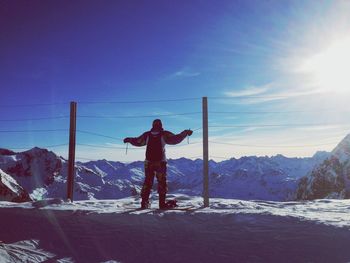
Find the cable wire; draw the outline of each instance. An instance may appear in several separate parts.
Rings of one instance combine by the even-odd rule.
[[[345,113],[349,113],[349,111],[345,111],[329,110],[324,110],[320,109],[322,110],[304,110],[286,111],[209,111],[209,114],[283,114],[300,113],[317,112],[315,113],[322,112],[330,112]]]
[[[144,100],[126,101],[80,101],[79,104],[129,104],[148,103],[167,102],[192,101],[199,100],[201,100],[201,98],[194,97],[190,98],[186,98],[172,99],[167,99],[149,100]]]
[[[310,124],[306,123],[304,124],[266,124],[258,125],[260,124],[254,125],[253,124],[247,125],[210,125],[207,127],[212,128],[239,128],[258,127],[306,127],[325,126],[349,126],[349,124],[331,124],[320,123]]]
[[[127,148],[125,147],[114,146],[110,146],[94,145],[90,144],[76,143],[78,144],[76,145],[89,147],[96,148],[113,149],[121,150],[125,150]],[[145,149],[139,148],[128,148],[131,150],[143,150]]]
[[[114,149],[123,150],[127,149],[126,148],[126,145],[125,147],[115,146],[110,146],[96,145],[80,143],[76,143],[78,144],[76,145],[89,147],[96,148]],[[169,148],[180,147],[196,144],[198,144],[201,142],[192,142],[194,143],[184,144],[174,145],[170,145],[168,146]],[[128,148],[130,150],[144,150],[143,145],[142,147]]]
[[[295,96],[275,95],[274,96],[272,95],[269,96],[265,95],[238,95],[240,96],[228,97],[229,96],[223,97],[217,97],[219,96],[213,97],[208,97],[208,99],[215,100],[231,100],[255,98],[268,99],[282,99],[295,98]],[[312,95],[310,94],[306,94],[303,96]]]
[[[97,133],[83,130],[77,130],[77,132],[81,133],[88,134],[101,137],[108,138],[116,140],[124,141],[123,140],[122,138],[114,137],[110,136]]]
[[[40,130],[0,130],[0,133],[17,133],[34,132],[56,132],[69,131],[69,129],[44,129]]]
[[[76,117],[83,118],[95,118],[100,119],[119,118],[125,119],[132,118],[153,118],[162,117],[179,116],[190,115],[201,114],[201,112],[187,112],[185,113],[166,114],[152,115],[138,115],[120,116],[116,115],[106,116],[102,116],[84,115],[79,115]]]
[[[191,143],[186,143],[175,145],[168,145],[169,148],[180,147],[191,145],[198,144],[202,143],[200,142],[189,142]]]
[[[209,141],[209,143],[227,145],[243,147],[247,147],[270,148],[293,148],[316,147],[321,146],[334,145],[338,143],[339,142],[329,143],[319,144],[301,145],[255,145],[239,144],[223,142],[211,141]]]
[[[62,119],[66,119],[70,117],[68,116],[57,116],[53,117],[48,117],[32,118],[16,119],[0,119],[0,122],[15,122],[26,121],[30,121],[47,120]]]
[[[40,148],[54,148],[59,147],[66,146],[70,145],[68,143],[64,143],[64,144],[51,145],[41,146],[35,146],[19,147],[4,147],[7,149],[12,149],[16,150],[29,149],[37,147]]]
[[[122,138],[114,137],[107,135],[102,134],[88,131],[82,130],[77,130],[77,132],[81,133],[88,134],[101,137],[108,138],[116,140],[124,141],[123,140]],[[195,143],[191,143],[189,144],[193,144]]]
[[[25,104],[0,104],[0,107],[4,108],[5,107],[26,107],[49,106],[65,105],[69,105],[69,102],[60,102],[56,103],[41,103]]]

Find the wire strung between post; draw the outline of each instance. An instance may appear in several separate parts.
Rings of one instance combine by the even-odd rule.
[[[304,127],[331,126],[349,126],[349,124],[337,123],[339,124],[324,124],[326,123],[310,124],[306,123],[304,124],[266,124],[258,125],[260,124],[254,125],[255,124],[243,125],[210,125],[207,127],[212,128],[240,128],[259,127]]]
[[[93,162],[102,160],[100,159],[94,159],[83,157],[76,157],[76,160],[83,160]],[[191,157],[185,157],[183,158],[192,159],[199,159],[203,156],[195,156]],[[171,159],[170,157],[169,161]],[[75,161],[78,162],[80,161]],[[139,161],[134,161],[137,162]]]
[[[185,113],[164,114],[160,114],[156,115],[157,114],[151,115],[128,115],[124,116],[120,115],[109,115],[111,116],[105,115],[99,115],[101,116],[95,115],[79,115],[76,117],[81,118],[88,118],[105,119],[122,118],[120,119],[137,118],[151,118],[164,117],[179,116],[192,115],[201,114],[201,112],[187,112]]]
[[[222,97],[217,97],[219,96],[213,97],[208,97],[208,99],[215,100],[235,100],[248,99],[253,98],[270,99],[284,99],[295,98],[292,96],[285,96],[279,95],[281,96],[275,95],[276,96],[270,95],[272,96],[256,95],[239,95],[241,96],[228,97],[230,96]],[[307,93],[306,95],[308,95]]]
[[[81,133],[88,134],[101,137],[108,138],[116,140],[124,141],[123,140],[122,138],[114,137],[110,136],[97,133],[83,130],[77,130],[77,132]]]
[[[271,148],[293,148],[293,147],[297,148],[302,147],[300,148],[309,147],[316,147],[321,146],[334,145],[338,143],[339,142],[329,143],[320,144],[304,145],[254,145],[238,144],[225,142],[209,141],[209,143],[227,145],[229,145],[243,147],[252,147]]]
[[[200,144],[202,142],[191,142],[186,144],[171,145],[166,146],[169,148],[173,148],[182,147],[190,145]]]
[[[315,113],[322,112],[330,112],[345,113],[349,113],[349,111],[345,111],[331,110],[323,109],[325,110],[319,109],[321,110],[304,110],[286,111],[211,111],[208,113],[213,114],[282,114],[301,113],[312,113],[317,112]]]
[[[1,109],[2,108],[11,107],[39,107],[44,106],[42,107],[50,106],[65,105],[69,105],[70,102],[60,102],[56,103],[42,103],[26,104],[0,104]]]
[[[187,101],[191,101],[200,100],[202,99],[197,97],[194,97],[190,98],[186,98],[172,99],[168,99],[150,100],[144,100],[126,101],[83,101],[77,102],[80,104],[131,104],[144,103],[148,103],[167,102],[172,102]]]
[[[32,118],[16,119],[0,119],[0,122],[13,122],[28,121],[32,121],[47,120],[64,119],[66,119],[70,117],[68,116],[57,116],[53,117],[48,117]]]
[[[114,149],[117,150],[124,150],[125,148],[126,147],[112,146],[94,145],[90,144],[80,143],[75,144],[79,146],[84,146],[94,148]],[[172,148],[177,147],[181,147],[189,145],[199,144],[201,142],[193,142],[193,143],[177,145],[170,145],[167,147]],[[128,146],[127,150],[145,150],[141,147],[137,147],[129,148]]]
[[[0,130],[0,133],[17,133],[34,132],[61,132],[65,131],[63,132],[69,131],[69,129],[44,129],[40,130]]]
[[[67,146],[68,144],[69,143],[65,143],[63,144],[52,145],[40,146],[35,146],[19,147],[5,147],[3,148],[10,149],[18,150],[31,149],[36,147],[41,148],[54,148],[58,147]]]
[[[80,143],[75,144],[79,146],[84,146],[94,148],[101,148],[108,149],[123,150],[126,148],[124,147],[114,146],[110,146],[96,145]],[[144,150],[141,148],[130,148],[130,150]]]
[[[101,137],[108,138],[116,140],[124,141],[123,140],[122,138],[114,137],[110,136],[97,133],[83,130],[77,130],[77,132],[81,133],[88,134]],[[177,147],[182,146],[184,145],[172,145],[169,147]],[[193,143],[188,143],[191,144],[196,144],[197,142]]]

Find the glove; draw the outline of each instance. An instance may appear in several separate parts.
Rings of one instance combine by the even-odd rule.
[[[193,133],[193,131],[189,129],[190,130],[186,130],[188,136],[191,136]]]
[[[131,141],[129,137],[126,138],[122,141],[125,143],[130,143],[130,141]]]

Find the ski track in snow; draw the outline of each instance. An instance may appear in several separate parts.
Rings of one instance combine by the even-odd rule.
[[[92,200],[69,203],[56,199],[20,204],[0,201],[0,214],[2,225],[6,227],[1,231],[0,262],[153,262],[324,262],[350,262],[350,253],[348,246],[350,239],[350,200],[323,200],[296,202],[247,201],[227,199],[211,199],[210,208],[202,208],[202,198],[182,195],[170,196],[168,198],[176,197],[181,205],[193,205],[194,209],[187,211],[170,210],[166,211],[158,210],[156,196],[152,201],[153,209],[138,210],[140,199],[128,198],[116,200]]]

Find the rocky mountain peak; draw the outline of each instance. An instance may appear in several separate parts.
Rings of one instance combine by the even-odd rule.
[[[350,156],[350,134],[348,134],[336,147],[332,152],[332,155],[336,157],[342,162],[349,160]]]

